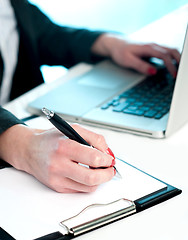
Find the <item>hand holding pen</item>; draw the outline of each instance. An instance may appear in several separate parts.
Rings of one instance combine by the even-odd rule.
[[[43,108],[42,110],[45,115],[46,115],[48,120],[61,132],[66,136],[72,140],[73,140],[79,143],[84,145],[92,147],[91,146],[87,141],[86,141],[64,120],[52,111],[47,110],[49,109]],[[113,153],[109,147],[105,152],[113,157],[112,163],[110,167],[114,167],[114,174],[117,174],[118,177],[121,177],[119,173],[115,167],[115,157]]]

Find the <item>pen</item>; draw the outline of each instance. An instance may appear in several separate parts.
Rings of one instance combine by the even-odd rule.
[[[47,119],[61,132],[66,135],[70,139],[85,145],[90,146],[92,146],[84,140],[68,123],[55,113],[52,111],[51,111],[44,107],[43,109],[42,107],[42,112],[46,115]],[[117,170],[114,165],[114,169],[116,170],[116,176],[117,174],[120,178],[121,177],[120,173]]]

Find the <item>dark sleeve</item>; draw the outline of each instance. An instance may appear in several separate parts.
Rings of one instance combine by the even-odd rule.
[[[85,29],[79,29],[71,27],[64,26],[60,26],[54,23],[34,5],[28,3],[30,10],[29,9],[30,15],[30,22],[32,26],[33,31],[35,31],[35,35],[36,39],[35,40],[39,54],[40,58],[40,65],[46,64],[51,65],[62,65],[68,67],[70,67],[80,62],[84,62],[93,63],[97,60],[101,59],[91,53],[91,47],[98,37],[105,32],[97,31],[93,31]]]
[[[14,125],[19,124],[24,124],[23,121],[22,121],[17,118],[12,114],[8,111],[1,107],[0,108],[0,134],[2,133],[9,128]]]
[[[1,134],[5,131],[12,126],[16,125],[17,124],[25,124],[22,121],[17,118],[12,114],[6,110],[1,107],[0,108],[0,134]],[[0,169],[5,167],[10,166],[9,164],[4,161],[0,159]]]

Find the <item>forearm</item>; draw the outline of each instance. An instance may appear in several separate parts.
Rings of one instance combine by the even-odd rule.
[[[11,1],[16,10],[20,4],[21,9],[23,9],[25,18],[24,19],[19,10],[15,11],[17,19],[18,28],[21,36],[28,40],[26,47],[32,51],[34,51],[33,55],[38,58],[36,64],[43,65],[45,64],[50,65],[62,65],[68,68],[80,62],[93,62],[93,57],[90,50],[92,45],[95,41],[102,33],[102,31],[95,31],[84,29],[79,29],[75,27],[63,26],[56,24],[38,8],[34,5],[26,1],[19,1],[19,3],[16,1]],[[30,28],[23,28],[23,23],[25,20],[24,27],[26,22]],[[32,39],[30,38],[32,33]]]
[[[12,114],[8,111],[1,107],[0,108],[0,137],[2,140],[2,134],[12,127],[18,124],[22,124],[22,125],[24,124],[23,121],[22,121],[17,118]],[[5,157],[4,160],[1,156],[1,153],[4,149],[4,147],[1,143],[0,145],[0,168],[3,168],[9,166],[8,162],[6,161],[5,163]]]
[[[45,36],[40,36],[43,38],[40,42],[39,48],[40,50],[41,64],[58,65],[62,65],[68,68],[78,63],[83,62],[93,63],[97,61],[94,55],[91,51],[92,44],[101,36],[102,32],[89,31],[89,30],[55,26],[50,32],[45,33]]]
[[[62,65],[68,68],[80,62],[93,62],[93,57],[91,51],[91,47],[96,40],[103,32],[101,31],[94,31],[87,29],[81,29],[73,27],[63,26],[58,25],[53,22],[38,9],[34,6],[30,6],[33,10],[33,14],[31,16],[32,19],[33,29],[37,29],[36,34],[37,38],[36,39],[38,45],[38,49],[40,56],[41,65],[45,64],[54,65]]]
[[[30,155],[28,150],[29,148],[28,143],[29,145],[29,140],[33,134],[32,130],[25,126],[21,124],[16,124],[9,128],[1,134],[0,135],[0,159],[4,160],[5,161],[17,169],[22,170],[28,172],[27,161],[26,161]]]

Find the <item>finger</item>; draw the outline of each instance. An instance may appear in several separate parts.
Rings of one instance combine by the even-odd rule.
[[[114,158],[110,155],[106,153],[101,152],[101,151],[91,147],[85,146],[87,145],[82,145],[72,140],[68,139],[62,139],[59,146],[59,150],[60,156],[63,156],[76,162],[79,163],[85,164],[85,165],[97,168],[102,167],[109,167],[113,165],[114,165]]]
[[[104,137],[101,135],[88,130],[89,129],[84,128],[77,124],[73,124],[72,126],[86,141],[92,146],[104,152],[108,149],[108,146],[106,142]]]
[[[172,58],[168,55],[167,54],[163,60],[164,60],[164,63],[166,67],[172,76],[175,77],[177,73],[177,68],[176,67],[172,62]]]
[[[180,61],[181,56],[180,52],[176,49],[173,49],[164,47],[164,50],[165,48],[167,52],[168,51],[172,57],[174,60],[175,58],[175,60],[178,64]]]
[[[129,58],[129,63],[128,67],[132,68],[141,73],[148,75],[153,75],[157,73],[156,68],[154,68],[152,64],[150,64],[142,59],[136,56],[132,55]]]
[[[87,168],[78,164],[72,162],[72,164],[70,161],[69,167],[66,172],[65,174],[67,178],[71,179],[74,181],[87,186],[96,186],[106,182],[112,179],[115,173],[113,167],[108,168],[104,169],[93,169]],[[75,174],[72,174],[73,173]]]
[[[174,57],[178,58],[177,59],[177,61],[179,61],[179,57],[177,52],[174,49],[173,51],[168,48],[163,47],[153,44],[152,47],[147,47],[145,48],[145,52],[146,54],[150,54],[149,56],[151,57],[155,57],[163,60],[166,67],[173,77],[176,75],[177,70],[174,64]],[[149,69],[148,70],[149,72]]]
[[[97,189],[98,186],[90,186],[82,184],[73,180],[69,178],[61,177],[61,176],[57,178],[55,180],[52,188],[56,191],[62,193],[73,193],[82,192],[86,193],[93,192]]]

